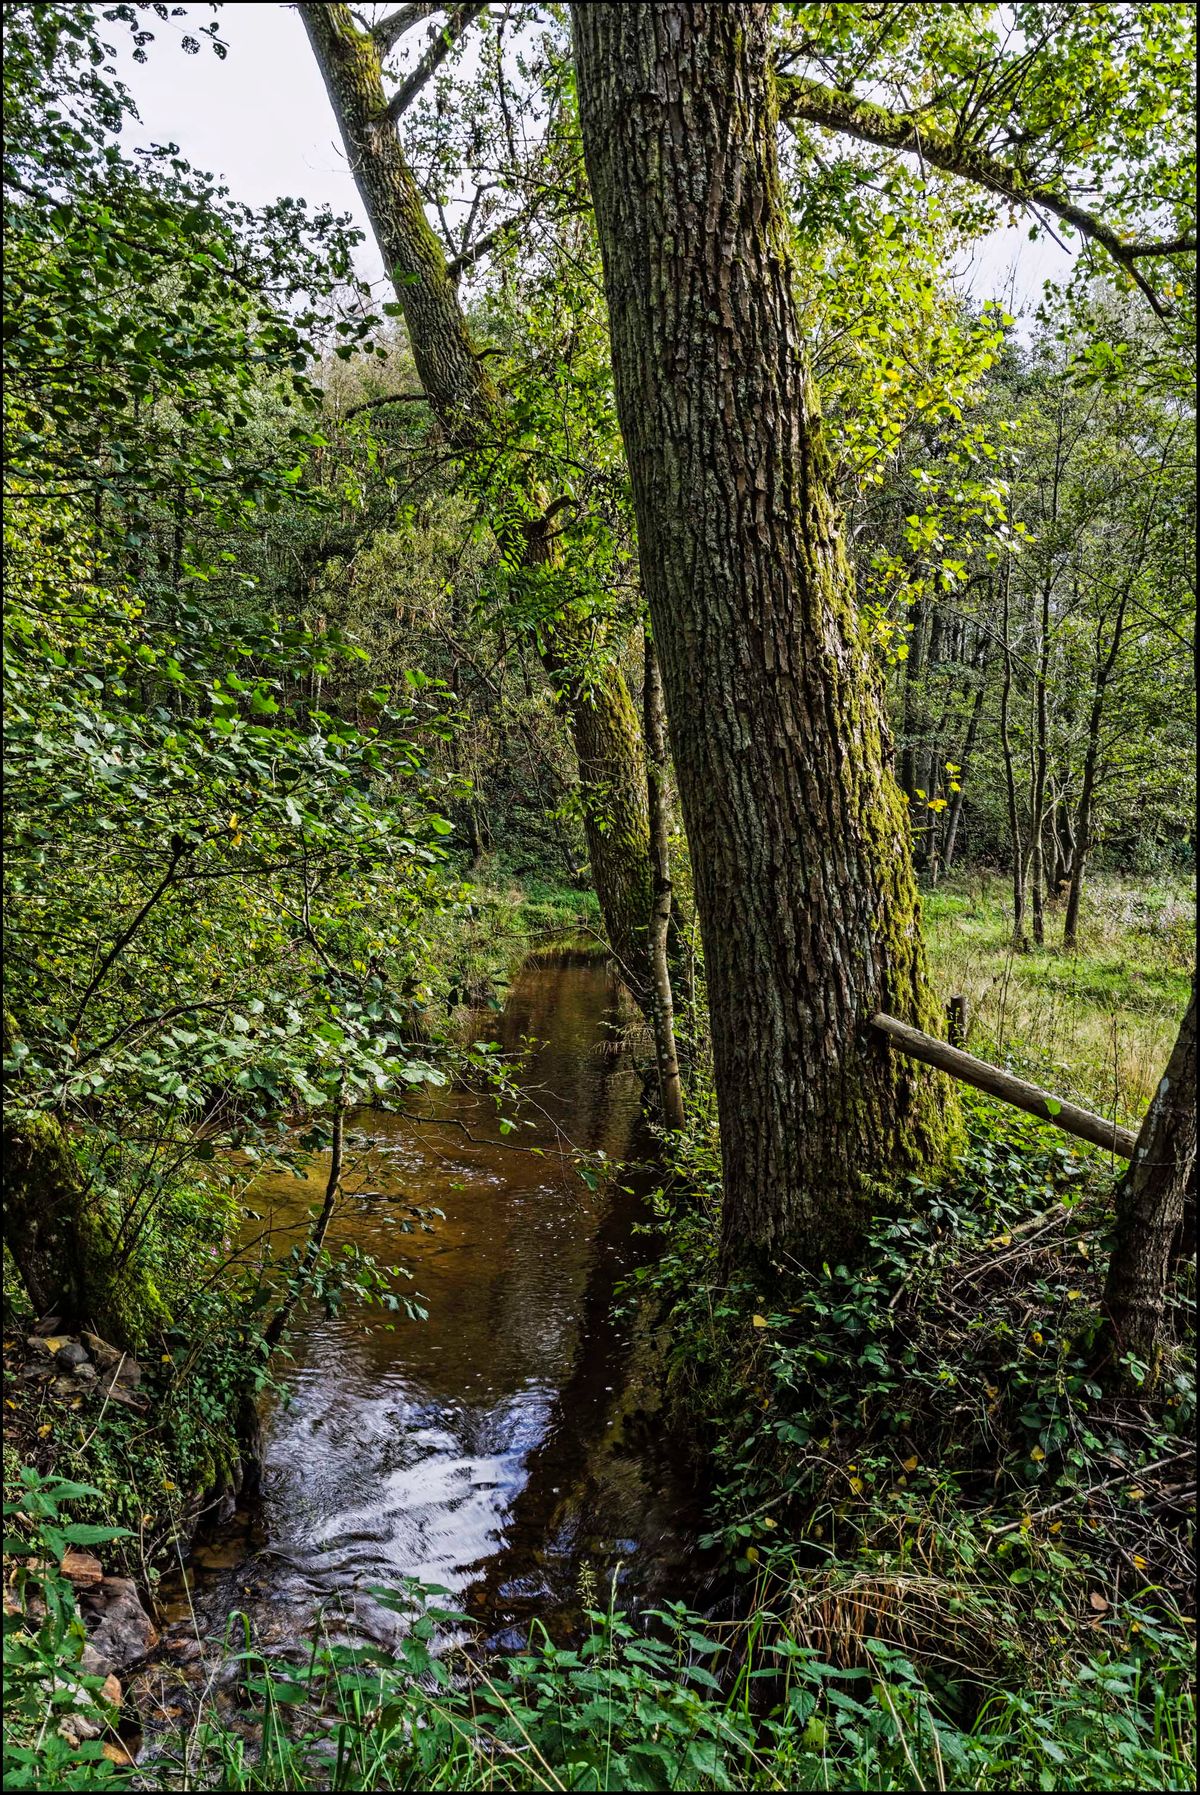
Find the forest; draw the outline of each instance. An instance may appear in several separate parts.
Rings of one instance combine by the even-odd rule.
[[[1195,1786],[1195,6],[1180,4],[715,3],[156,5],[11,3],[4,10],[4,1786],[40,1790],[1181,1790]],[[235,78],[251,14],[279,48],[257,68],[264,144],[299,58],[356,210],[318,199],[303,157],[269,206],[143,126],[137,96]]]

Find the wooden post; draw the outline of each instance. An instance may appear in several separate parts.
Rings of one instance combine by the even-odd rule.
[[[951,1045],[960,1048],[965,1047],[969,1023],[969,1007],[967,998],[961,994],[956,994],[950,997],[947,1007],[948,1025],[948,1040]]]
[[[871,1026],[887,1037],[897,1050],[935,1067],[968,1084],[1055,1125],[1065,1131],[1128,1159],[1132,1158],[1137,1137],[1134,1132],[1059,1098],[1028,1082],[941,1041],[885,1013],[877,1013],[870,1018]]]

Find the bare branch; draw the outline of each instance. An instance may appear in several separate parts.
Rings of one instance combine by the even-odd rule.
[[[381,61],[385,57],[397,41],[416,24],[433,13],[441,10],[437,0],[418,0],[418,3],[404,5],[377,23],[369,32],[376,44]]]
[[[454,45],[484,8],[478,4],[458,6],[452,9],[446,23],[437,34],[429,48],[389,102],[383,115],[386,122],[394,122],[400,118],[428,82]]]

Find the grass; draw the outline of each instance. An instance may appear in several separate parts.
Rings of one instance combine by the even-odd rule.
[[[987,872],[952,881],[924,895],[923,908],[931,975],[942,999],[961,992],[970,1004],[969,1048],[982,1057],[1005,1062],[1061,1093],[1128,1125],[1140,1122],[1172,1046],[1186,1005],[1194,953],[1194,886],[1182,879],[1154,884],[1111,876],[1098,878],[1085,887],[1078,952],[1062,950],[1062,905],[1049,910],[1047,947],[1020,954],[1012,952],[1011,890],[1003,878]]]

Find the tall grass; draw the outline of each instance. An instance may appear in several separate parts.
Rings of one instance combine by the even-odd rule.
[[[1194,938],[1194,887],[1182,879],[1152,885],[1115,877],[1099,878],[1086,888],[1078,952],[1063,951],[1061,908],[1049,910],[1047,947],[1019,954],[1012,950],[1011,891],[995,873],[972,874],[924,895],[924,920],[932,976],[943,999],[962,992],[971,1009],[969,1047],[986,1058],[1002,1060],[1123,1123],[1136,1125],[1144,1113],[1172,1046],[1186,1004]]]

